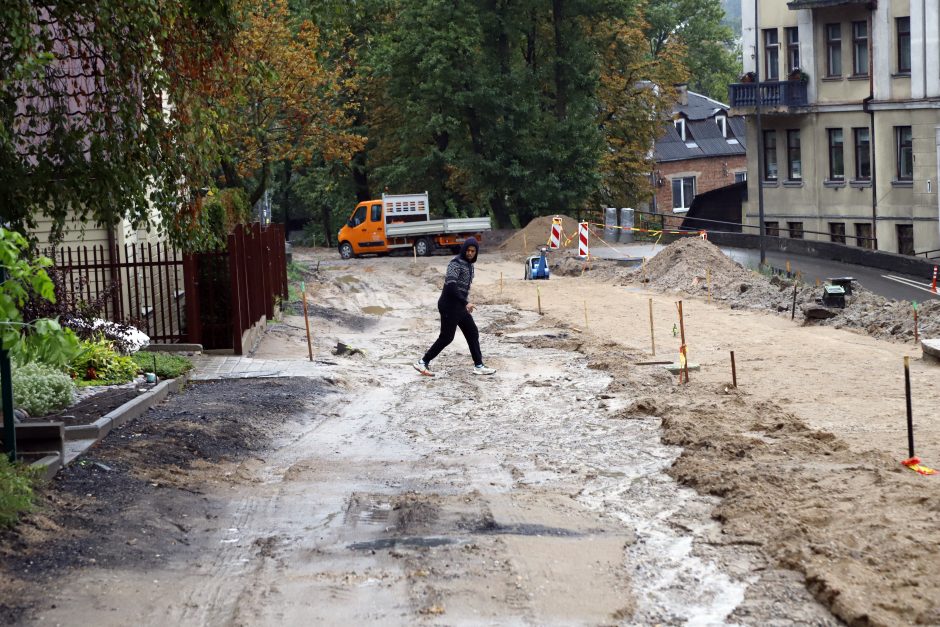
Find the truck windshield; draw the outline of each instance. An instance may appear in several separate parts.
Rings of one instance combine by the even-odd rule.
[[[356,210],[352,216],[349,221],[349,224],[352,228],[361,224],[365,221],[366,211],[365,206],[359,206]]]

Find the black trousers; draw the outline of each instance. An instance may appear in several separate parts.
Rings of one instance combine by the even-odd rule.
[[[475,365],[483,364],[482,354],[479,343],[479,333],[471,314],[465,311],[458,313],[446,311],[439,307],[441,318],[441,330],[439,336],[423,357],[423,361],[429,364],[446,347],[453,341],[457,327],[461,330],[467,342]]]

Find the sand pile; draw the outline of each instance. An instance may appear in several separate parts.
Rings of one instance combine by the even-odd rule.
[[[801,318],[803,307],[817,305],[823,293],[821,287],[775,276],[769,277],[747,269],[726,256],[715,245],[697,238],[684,238],[665,247],[644,266],[623,274],[627,283],[648,283],[651,287],[667,291],[675,291],[706,298],[710,287],[713,300],[727,303],[730,307],[789,313],[792,307],[794,282],[796,286],[797,316]],[[886,299],[856,285],[851,296],[847,296],[845,310],[834,309],[836,316],[826,320],[807,320],[808,323],[858,330],[875,337],[903,341],[914,340],[914,323],[911,303]],[[918,306],[919,334],[924,337],[940,337],[940,300],[932,299]]]
[[[549,238],[553,216],[543,216],[532,220],[525,228],[520,230],[510,237],[499,246],[499,250],[511,258],[520,260],[528,255],[535,254],[540,246],[546,246]],[[561,242],[564,248],[577,247],[577,221],[570,217],[562,215],[562,222],[563,233]],[[568,238],[572,238],[567,247],[563,245]]]

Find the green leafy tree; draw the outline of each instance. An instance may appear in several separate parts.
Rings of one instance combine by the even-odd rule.
[[[735,82],[740,73],[739,51],[736,47],[733,30],[723,22],[725,15],[721,0],[649,0],[646,13],[648,25],[647,32],[651,56],[657,58],[670,50],[670,46],[680,42],[686,50],[683,60],[689,72],[689,85],[692,90],[723,102],[727,100],[729,83]]]
[[[5,270],[0,285],[0,339],[4,348],[22,363],[39,361],[53,365],[64,365],[79,352],[79,341],[71,329],[63,329],[56,320],[42,319],[27,323],[22,320],[21,308],[32,292],[47,300],[54,300],[53,284],[43,268],[51,266],[53,261],[45,257],[39,257],[31,261],[27,257],[28,243],[22,235],[0,227],[0,266]]]
[[[23,233],[35,228],[40,215],[53,219],[53,239],[61,235],[70,214],[83,223],[114,224],[126,217],[137,227],[148,225],[153,213],[160,213],[171,228],[180,209],[189,205],[191,188],[203,185],[207,159],[212,153],[212,137],[206,133],[202,93],[196,89],[224,59],[222,53],[232,24],[228,0],[168,0],[160,2],[127,2],[117,0],[12,0],[0,4],[0,151],[0,201],[9,227]]]

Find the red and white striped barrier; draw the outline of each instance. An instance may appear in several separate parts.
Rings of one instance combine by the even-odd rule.
[[[559,249],[560,247],[562,231],[562,222],[561,218],[553,218],[551,228],[549,242],[549,248],[553,250]]]
[[[938,265],[934,267],[934,268],[932,284],[931,289],[932,292],[936,294],[937,292]]]
[[[589,258],[589,237],[588,222],[580,222],[578,228],[579,237],[578,256],[580,258]]]

